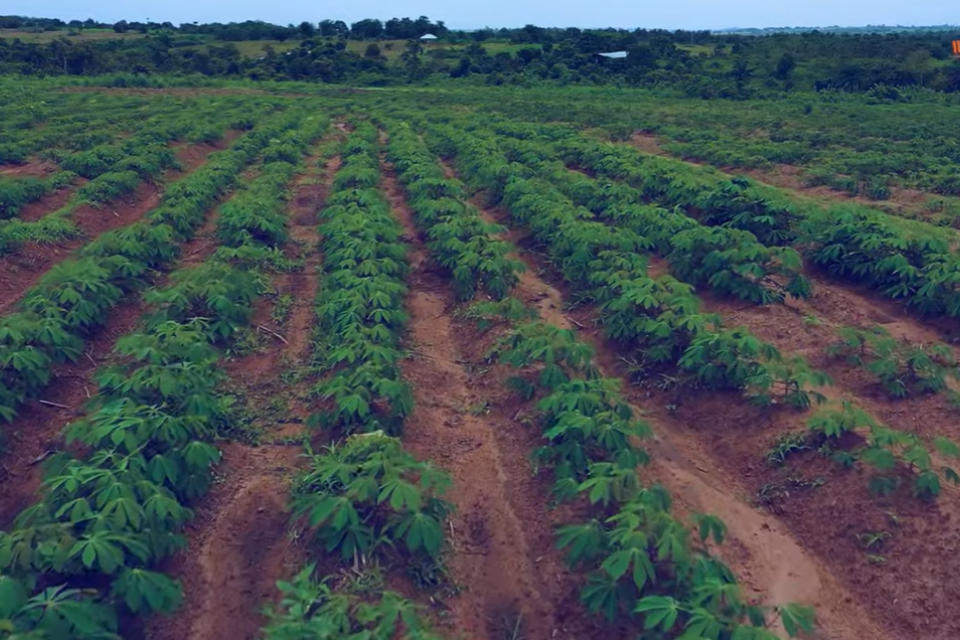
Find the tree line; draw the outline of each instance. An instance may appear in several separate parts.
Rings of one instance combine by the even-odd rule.
[[[950,60],[950,41],[959,35],[943,29],[890,33],[832,33],[815,31],[754,36],[710,31],[549,28],[532,25],[511,29],[454,30],[428,18],[365,19],[349,24],[333,19],[282,26],[261,22],[186,24],[120,22],[110,25],[91,21],[0,17],[0,28],[58,30],[97,28],[141,32],[143,37],[100,41],[65,36],[42,42],[0,38],[0,73],[31,75],[92,75],[121,72],[137,74],[198,74],[258,80],[291,80],[372,85],[435,81],[446,78],[493,85],[539,83],[578,84],[611,84],[654,88],[671,87],[695,98],[750,98],[772,93],[829,89],[852,92],[872,91],[894,100],[904,88],[917,87],[946,92],[960,92],[960,61]],[[233,42],[263,41],[259,56],[244,56]],[[428,33],[439,36],[438,43],[424,46],[418,39]],[[625,50],[626,58],[608,59],[597,54]],[[274,43],[296,42],[296,47],[279,53]],[[358,48],[350,42],[365,42]]]

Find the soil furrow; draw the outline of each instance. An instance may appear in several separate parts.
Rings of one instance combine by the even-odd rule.
[[[198,145],[193,149],[181,151],[181,170],[172,170],[165,172],[163,180],[157,183],[142,182],[133,193],[99,207],[84,204],[71,213],[70,218],[81,234],[77,237],[55,243],[26,243],[14,252],[0,257],[0,271],[4,276],[0,281],[0,314],[7,313],[40,278],[55,265],[75,255],[77,250],[106,232],[126,226],[140,219],[160,204],[163,192],[163,184],[181,179],[201,165],[212,152],[218,149],[220,145]]]
[[[61,447],[63,426],[82,414],[84,403],[98,391],[93,375],[110,357],[116,339],[133,331],[146,309],[139,292],[134,292],[110,311],[107,321],[88,338],[84,356],[76,362],[55,366],[51,381],[41,399],[24,404],[13,422],[3,426],[3,439],[0,444],[0,528],[7,526],[30,502],[42,479],[42,460]],[[200,263],[212,254],[217,244],[212,240],[217,204],[208,213],[204,224],[191,240],[181,245],[181,259],[149,283],[156,288],[165,286],[169,272]]]
[[[448,601],[450,625],[470,638],[499,638],[520,617],[525,638],[543,640],[553,637],[561,629],[550,583],[565,571],[552,551],[552,516],[545,508],[545,494],[530,491],[532,473],[527,456],[532,448],[510,437],[509,430],[519,428],[502,415],[492,415],[488,396],[477,393],[463,364],[463,333],[454,328],[452,310],[455,306],[449,285],[432,267],[392,170],[386,165],[382,188],[413,246],[410,256],[413,268],[408,298],[409,332],[413,354],[403,365],[404,378],[414,387],[415,411],[408,419],[404,434],[405,446],[419,458],[432,460],[453,475],[453,485],[447,497],[455,506],[450,535],[452,552],[446,562],[452,580],[465,590]]]
[[[88,340],[85,353],[77,362],[54,367],[51,381],[41,399],[49,404],[31,401],[21,407],[14,421],[2,427],[4,438],[0,460],[0,529],[6,529],[20,512],[33,502],[33,495],[42,481],[42,460],[60,449],[63,427],[81,414],[82,406],[98,390],[92,376],[109,358],[116,339],[132,331],[145,310],[138,295],[132,297],[112,310],[108,319]]]
[[[57,211],[67,205],[78,189],[89,181],[79,177],[74,180],[70,186],[59,189],[23,206],[16,218],[25,222],[34,222],[51,212]]]
[[[829,555],[822,561],[804,548],[805,538],[794,538],[790,522],[781,523],[771,515],[758,510],[743,498],[750,493],[750,478],[743,479],[727,462],[725,452],[709,440],[701,441],[700,430],[730,434],[730,439],[739,438],[739,421],[722,419],[731,409],[744,405],[745,400],[728,398],[693,417],[680,419],[671,415],[671,410],[656,410],[669,402],[647,390],[626,386],[625,392],[638,411],[652,426],[657,437],[645,444],[652,453],[653,463],[644,475],[665,485],[685,510],[715,513],[724,519],[729,528],[729,540],[720,551],[747,587],[759,594],[765,594],[771,602],[797,601],[816,606],[820,620],[820,638],[832,640],[889,639],[853,598],[832,570]],[[559,299],[550,301],[549,306],[559,306],[561,315],[572,318],[580,336],[595,347],[598,364],[606,376],[615,377],[623,375],[619,348],[603,340],[594,328],[595,312],[587,307],[566,312],[561,293]],[[508,237],[521,245],[526,244],[524,231],[509,226],[506,212],[483,206],[482,195],[471,199],[487,221],[508,226]],[[528,274],[547,273],[540,259],[529,251],[522,251],[520,257],[528,267]],[[545,295],[534,290],[525,296],[530,302]],[[810,526],[818,526],[818,519],[811,519]],[[527,274],[527,281],[540,277]],[[559,283],[553,290],[564,289]],[[690,429],[691,422],[699,427]]]
[[[309,412],[303,383],[284,383],[284,376],[307,367],[320,260],[316,215],[337,166],[338,158],[325,165],[323,182],[317,182],[316,158],[309,158],[308,171],[297,180],[289,209],[291,240],[299,245],[306,259],[303,271],[276,277],[276,295],[290,295],[294,301],[289,315],[280,327],[270,327],[271,304],[258,304],[252,324],[269,329],[262,335],[266,345],[255,353],[225,362],[224,367],[255,416],[263,416],[268,405],[282,400],[278,418],[270,425],[254,425],[264,430],[257,445],[235,442],[222,445],[223,460],[217,471],[219,481],[196,511],[197,516],[188,526],[188,547],[170,562],[169,571],[183,581],[185,604],[169,619],[154,618],[148,625],[146,636],[152,640],[254,640],[265,622],[260,608],[276,598],[275,582],[297,571],[302,562],[294,541],[289,538],[286,497],[302,451],[300,441]]]
[[[786,434],[804,433],[807,415],[784,409],[756,417],[750,429],[736,428],[746,417],[745,413],[735,416],[712,403],[704,403],[706,409],[696,410],[700,418],[712,415],[711,437],[730,465],[747,475],[751,494],[762,494],[803,543],[828,560],[848,587],[873,609],[874,615],[903,638],[946,639],[960,635],[960,626],[944,613],[960,595],[951,577],[960,571],[960,561],[949,551],[960,544],[960,492],[948,485],[935,503],[925,503],[911,496],[909,476],[905,476],[901,488],[888,497],[873,497],[868,490],[869,473],[844,471],[815,451],[803,451],[781,468],[771,468],[764,456]],[[941,434],[960,440],[955,410],[942,394],[912,396],[902,400],[890,400],[869,371],[825,354],[825,346],[838,340],[836,329],[844,325],[865,328],[880,323],[895,337],[917,342],[936,341],[937,334],[891,305],[878,305],[832,284],[817,283],[812,300],[760,307],[739,304],[702,294],[705,310],[721,314],[728,326],[746,326],[753,334],[777,347],[785,355],[802,354],[813,366],[831,375],[834,384],[824,392],[830,397],[850,399],[888,426],[928,438]],[[797,481],[823,483],[822,488],[785,487]],[[865,546],[864,538],[879,534],[883,541]]]

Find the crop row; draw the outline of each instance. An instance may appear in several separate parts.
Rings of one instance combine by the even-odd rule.
[[[598,304],[604,334],[627,348],[636,361],[635,370],[643,377],[675,368],[695,385],[708,389],[742,391],[752,402],[762,405],[781,404],[804,410],[825,400],[817,388],[831,384],[828,377],[799,356],[784,356],[772,345],[762,342],[744,328],[724,328],[716,315],[703,314],[691,287],[669,276],[650,278],[644,253],[649,242],[632,228],[596,222],[589,211],[578,207],[524,166],[505,164],[495,142],[447,127],[427,128],[441,149],[456,150],[458,166],[481,187],[499,196],[514,218],[530,230],[565,279],[581,296]],[[842,432],[859,429],[866,432],[867,446],[860,458],[877,472],[875,481],[886,487],[897,464],[915,470],[914,493],[926,499],[940,494],[940,476],[956,482],[956,472],[947,466],[938,473],[931,456],[932,449],[956,459],[957,446],[942,437],[928,443],[916,434],[893,430],[851,406],[840,411],[824,406],[807,423],[815,437],[828,439],[832,446],[839,446]],[[839,419],[845,425],[834,429]]]
[[[207,210],[235,181],[241,172],[270,142],[273,137],[294,126],[297,114],[284,114],[242,137],[228,150],[212,154],[205,165],[168,188],[159,207],[148,214],[148,219],[106,234],[84,247],[79,258],[67,260],[51,269],[25,296],[19,312],[0,318],[0,416],[12,421],[20,404],[36,396],[49,383],[54,363],[78,360],[82,356],[84,338],[104,322],[109,312],[123,297],[148,281],[154,271],[175,258],[177,250],[175,242],[188,239],[201,223]]]
[[[400,240],[400,228],[378,188],[380,177],[377,132],[370,124],[363,124],[347,139],[341,150],[342,166],[334,178],[333,187],[321,217],[320,233],[323,237],[324,273],[318,299],[319,335],[323,348],[319,352],[321,370],[329,373],[316,391],[322,399],[333,403],[332,411],[323,414],[322,424],[335,428],[341,433],[381,430],[390,435],[398,435],[412,406],[412,396],[409,388],[402,380],[398,362],[404,357],[400,346],[401,332],[407,320],[403,302],[408,265],[405,258],[406,248]]]
[[[142,181],[158,178],[163,170],[176,164],[176,158],[167,143],[184,135],[195,125],[185,118],[178,121],[159,120],[151,126],[143,127],[138,135],[128,140],[99,146],[64,158],[61,165],[65,170],[42,183],[47,189],[34,188],[29,195],[38,198],[55,186],[60,186],[73,180],[75,173],[92,180],[81,187],[64,207],[35,222],[15,220],[0,224],[0,253],[9,252],[26,240],[49,241],[76,234],[76,229],[69,221],[70,215],[79,207],[85,205],[99,206],[134,190]],[[207,129],[218,139],[240,114],[238,109],[223,112],[208,120]],[[17,188],[22,179],[13,181],[9,186],[9,199],[19,206],[26,201],[22,190]],[[4,197],[0,190],[0,200]]]
[[[501,227],[484,222],[476,209],[466,202],[466,196],[458,182],[447,178],[425,144],[413,130],[404,124],[391,123],[388,158],[393,164],[406,191],[418,225],[427,230],[427,246],[451,277],[456,295],[460,300],[470,300],[480,289],[495,299],[501,299],[518,281],[517,273],[523,270],[523,263],[508,257],[509,246],[506,242],[494,239],[492,235],[506,231]]]
[[[16,179],[0,177],[0,220],[5,220],[17,216],[24,205],[33,202],[54,191],[67,186],[73,182],[74,176],[68,172],[60,172],[45,178],[35,178],[31,177]]]
[[[152,310],[144,317],[142,329],[119,340],[114,351],[120,363],[97,372],[98,391],[86,417],[66,427],[67,442],[80,444],[80,454],[62,454],[46,469],[37,504],[23,511],[10,532],[0,534],[0,578],[5,588],[4,614],[16,633],[36,632],[51,640],[114,637],[119,613],[171,612],[182,600],[179,584],[151,567],[186,543],[180,531],[192,514],[188,505],[204,494],[212,481],[212,468],[221,455],[209,442],[230,420],[230,402],[217,389],[226,376],[218,365],[218,347],[227,345],[248,326],[260,288],[255,266],[217,253],[205,263],[173,273],[168,288],[146,292],[145,300]],[[268,218],[281,208],[286,184],[278,184],[272,171],[238,195],[232,211],[246,211],[245,224],[258,227],[249,211],[263,211]],[[324,128],[322,120],[311,120],[301,129],[300,152]],[[252,252],[268,248],[249,234],[241,240]],[[65,585],[49,587],[53,580],[67,580]],[[270,145],[285,144],[288,154],[292,139]]]
[[[643,194],[644,198],[669,206],[681,206],[707,223],[752,231],[763,241],[771,244],[796,246],[812,262],[845,279],[866,284],[890,299],[900,300],[926,314],[960,318],[960,258],[952,247],[951,232],[919,222],[906,220],[857,205],[839,205],[831,207],[799,203],[773,188],[757,184],[745,178],[730,178],[674,160],[648,155],[624,146],[594,142],[578,136],[565,136],[558,142],[558,149],[568,161],[604,176],[624,180]]]
[[[535,171],[538,175],[552,183],[567,197],[590,210],[599,220],[630,229],[650,241],[650,249],[667,260],[673,273],[680,279],[696,286],[707,286],[721,294],[761,304],[780,302],[788,295],[799,298],[809,297],[812,286],[802,272],[802,257],[791,247],[768,246],[765,239],[761,242],[753,229],[713,226],[715,221],[700,215],[699,219],[685,215],[682,211],[641,204],[641,199],[631,187],[611,181],[597,181],[570,170],[560,161],[550,161],[549,149],[524,140],[505,143],[508,155]]]
[[[519,370],[520,375],[507,382],[529,398],[537,397],[545,444],[534,453],[539,467],[553,470],[555,481],[553,497],[560,502],[581,500],[594,506],[592,519],[567,525],[557,531],[557,546],[566,551],[571,564],[592,569],[581,596],[588,609],[612,619],[635,613],[646,629],[672,633],[681,628],[691,635],[732,634],[738,638],[773,638],[764,629],[763,612],[742,600],[731,571],[709,553],[706,544],[708,536],[721,543],[726,529],[714,516],[695,516],[701,532],[699,542],[694,542],[685,524],[671,514],[670,497],[661,487],[642,488],[635,468],[647,461],[647,454],[635,444],[650,433],[648,425],[634,419],[632,410],[618,392],[620,381],[601,378],[594,366],[592,348],[575,340],[572,333],[541,321],[530,321],[520,302],[510,298],[497,303],[480,303],[470,316],[505,315],[515,321],[493,349],[491,356]],[[410,167],[412,185],[430,172],[425,144],[402,125],[392,125],[391,155],[397,167]],[[491,229],[475,225],[472,232],[485,237],[462,237],[460,243],[444,245],[434,256],[438,261],[469,262],[474,244],[495,243],[502,258],[509,252],[509,244],[489,237]],[[781,607],[782,618],[792,631],[810,627],[811,612],[793,605]],[[460,214],[469,220],[476,211],[463,205],[463,196],[455,180],[444,181],[450,185],[437,196],[438,205],[449,199],[461,204]],[[422,217],[419,228],[431,239],[435,228],[450,224],[445,219]],[[410,193],[429,204],[432,190]]]
[[[342,166],[335,177],[320,226],[324,264],[317,304],[317,336],[314,359],[323,378],[316,391],[322,402],[333,403],[321,412],[320,425],[347,439],[327,447],[323,454],[309,454],[309,467],[295,482],[291,501],[295,526],[305,526],[323,549],[358,567],[399,553],[407,567],[430,562],[440,553],[444,539],[443,521],[450,507],[441,497],[450,481],[447,474],[405,452],[398,436],[413,399],[397,365],[403,356],[399,346],[405,319],[403,310],[404,278],[408,269],[398,223],[378,190],[380,174],[377,130],[364,122],[341,145]],[[363,637],[388,640],[398,637],[420,640],[434,639],[416,606],[395,592],[369,588],[363,595],[339,590],[316,578],[313,563],[291,581],[278,583],[284,597],[263,633],[270,640],[309,637]]]
[[[70,158],[98,148],[104,149],[117,144],[117,137],[124,132],[130,133],[132,138],[140,137],[143,132],[153,131],[158,136],[181,139],[192,143],[217,141],[222,130],[219,125],[219,118],[229,118],[231,127],[239,130],[248,129],[264,105],[248,97],[218,97],[214,100],[206,99],[188,99],[166,96],[154,96],[148,99],[111,96],[109,100],[95,100],[91,103],[72,106],[66,114],[67,108],[42,116],[42,127],[35,121],[30,128],[15,130],[0,147],[0,162],[21,164],[35,154],[41,159],[59,163],[72,161]]]
[[[183,113],[184,105],[178,102],[157,103],[147,102],[142,99],[125,97],[104,102],[96,99],[92,103],[70,104],[61,109],[47,110],[35,107],[25,121],[15,122],[7,129],[10,133],[0,145],[0,164],[23,164],[35,155],[45,160],[58,160],[71,152],[83,151],[109,142],[125,130],[130,131],[152,124],[156,118]],[[45,107],[50,100],[44,100]]]

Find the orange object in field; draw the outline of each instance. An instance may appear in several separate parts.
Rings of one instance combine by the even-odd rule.
[[[953,55],[957,57],[960,57],[960,40],[956,40],[951,43],[953,44],[952,45]]]

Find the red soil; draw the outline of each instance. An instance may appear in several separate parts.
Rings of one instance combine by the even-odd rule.
[[[771,505],[805,545],[819,553],[884,626],[906,638],[948,639],[960,636],[960,627],[947,612],[960,593],[951,577],[960,571],[960,562],[950,550],[960,543],[960,492],[949,486],[935,504],[922,503],[909,494],[909,477],[905,477],[904,487],[888,498],[874,498],[867,492],[867,473],[844,471],[813,452],[802,453],[780,470],[764,463],[763,455],[782,433],[801,433],[807,416],[791,412],[769,415],[741,410],[726,428],[718,421],[716,403],[698,401],[687,424],[701,424],[706,415],[711,415],[711,438],[730,465],[736,465],[748,479],[753,491],[787,482],[789,478],[821,479],[827,483],[820,489],[777,490]],[[955,411],[942,395],[917,396],[898,401],[888,399],[868,371],[826,355],[823,348],[837,340],[835,330],[843,325],[865,328],[879,323],[894,335],[915,342],[934,342],[940,336],[885,301],[872,300],[842,286],[818,281],[811,301],[792,301],[786,306],[759,307],[736,305],[701,294],[707,310],[720,313],[730,325],[742,325],[786,354],[803,354],[813,366],[830,374],[834,381],[828,396],[850,398],[886,425],[927,438],[941,434],[960,441]],[[864,535],[886,531],[890,537],[872,548],[865,548]],[[752,424],[746,433],[741,425]]]
[[[47,161],[33,161],[22,165],[0,166],[0,176],[11,178],[34,177],[47,177],[58,171],[57,164]]]
[[[82,205],[73,211],[70,218],[80,232],[80,236],[53,244],[27,243],[14,252],[0,257],[0,272],[5,275],[0,281],[0,313],[8,313],[28,289],[32,286],[53,266],[70,257],[82,246],[104,233],[130,224],[142,218],[162,201],[163,185],[143,182],[133,192],[97,209],[90,205]],[[219,145],[196,145],[182,151],[183,171],[167,171],[163,182],[175,181],[197,168]],[[48,197],[56,198],[51,204],[56,205],[60,198],[69,197],[69,190],[62,190]]]
[[[85,178],[77,178],[74,182],[72,186],[59,189],[42,197],[38,200],[26,204],[21,210],[17,218],[27,222],[32,222],[40,219],[44,216],[51,212],[57,211],[66,206],[69,201],[73,196],[76,190],[88,182]]]
[[[263,442],[256,446],[235,442],[221,446],[225,457],[216,471],[220,480],[197,508],[197,516],[187,527],[188,547],[168,563],[167,570],[182,580],[185,597],[184,606],[168,619],[155,618],[147,622],[146,636],[152,640],[217,640],[221,638],[254,640],[266,621],[260,609],[277,598],[276,581],[291,576],[304,565],[303,551],[290,539],[286,497],[302,451],[298,440],[310,411],[304,400],[304,385],[283,385],[282,373],[305,365],[310,356],[310,341],[319,265],[315,215],[332,175],[336,160],[326,167],[329,174],[325,184],[308,184],[304,178],[297,181],[289,210],[291,238],[303,248],[307,264],[302,272],[279,275],[275,280],[277,295],[290,294],[295,300],[289,317],[282,327],[274,327],[270,320],[271,304],[259,302],[252,325],[263,328],[264,347],[254,353],[224,362],[225,369],[248,403],[284,398],[287,418],[262,435]],[[208,238],[200,241],[188,258],[210,253],[217,245]],[[208,219],[204,235],[213,234],[212,221]]]
[[[84,403],[98,391],[92,374],[109,359],[115,340],[134,329],[143,311],[139,298],[135,296],[111,311],[108,321],[90,337],[85,354],[77,362],[54,367],[52,381],[40,399],[60,406],[44,405],[37,401],[31,401],[22,407],[17,418],[3,429],[6,439],[2,448],[3,455],[0,459],[0,529],[5,529],[20,512],[31,503],[42,478],[42,461],[48,455],[61,449],[63,427],[81,414]]]
[[[772,603],[799,601],[817,606],[822,637],[837,640],[892,640],[910,636],[885,636],[876,622],[869,598],[847,580],[842,570],[834,571],[830,558],[810,554],[821,551],[791,529],[793,522],[779,519],[756,510],[744,497],[755,492],[756,477],[741,475],[742,468],[730,460],[742,463],[745,457],[755,465],[762,454],[755,441],[742,445],[744,429],[769,424],[771,417],[746,404],[742,399],[706,394],[677,395],[627,385],[626,394],[653,427],[657,437],[646,445],[653,455],[653,465],[643,473],[650,480],[659,481],[671,490],[682,512],[698,511],[719,514],[729,526],[729,539],[720,552],[751,592],[767,595]],[[579,308],[570,312],[580,337],[594,345],[601,368],[607,376],[623,375],[622,349],[601,339],[595,327],[596,313],[592,308]],[[549,273],[530,252],[521,255],[530,273]],[[503,223],[507,220],[504,212],[483,210],[487,221]],[[565,307],[540,292],[521,295],[529,301],[551,299],[549,306]],[[526,244],[524,232],[511,229],[509,236],[521,245]],[[816,528],[823,522],[815,514],[807,514],[809,527]],[[816,499],[823,495],[811,492]],[[483,205],[476,197],[473,203]]]
[[[523,637],[546,640],[564,629],[568,610],[563,601],[574,582],[562,578],[568,573],[551,545],[555,516],[543,504],[549,488],[533,477],[528,456],[534,445],[530,433],[515,422],[521,407],[512,403],[501,380],[480,381],[469,374],[464,361],[483,354],[468,353],[469,346],[477,344],[468,327],[455,327],[453,317],[454,300],[448,282],[432,269],[402,193],[390,168],[385,170],[383,188],[413,247],[410,257],[413,266],[408,301],[410,347],[414,355],[403,364],[404,378],[413,385],[416,403],[414,414],[408,419],[403,438],[407,448],[419,458],[432,460],[452,474],[454,483],[447,497],[456,507],[449,536],[452,550],[446,562],[451,579],[465,590],[446,600],[434,596],[431,600],[447,611],[444,620],[452,629],[471,638],[500,638],[521,615]]]

